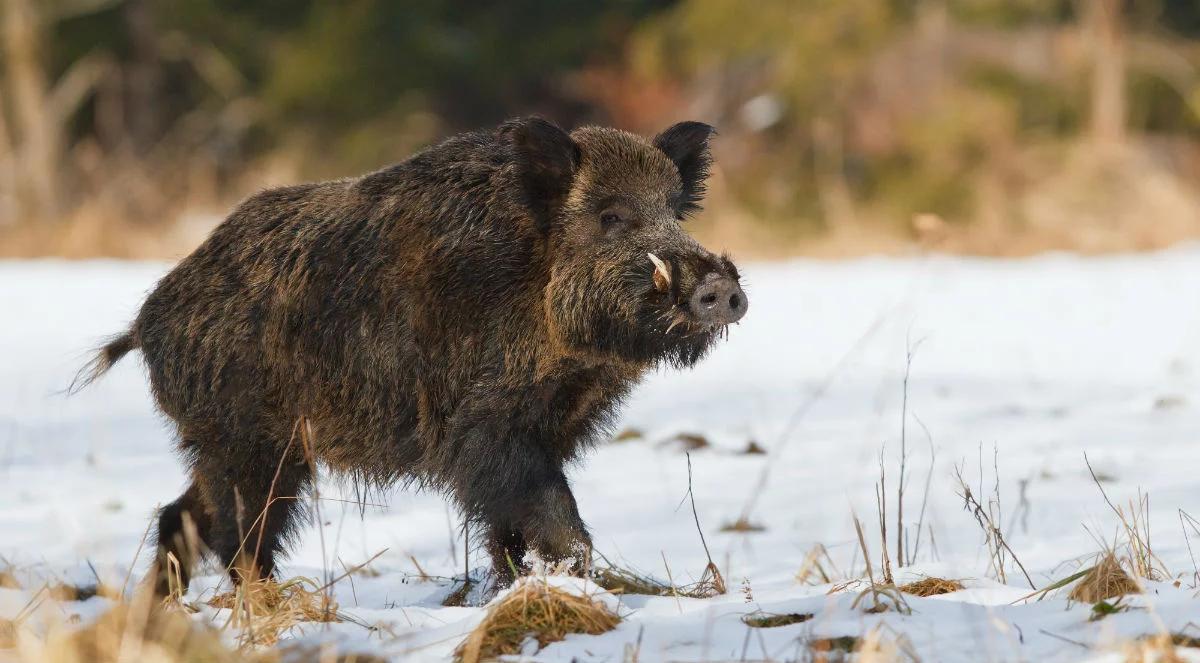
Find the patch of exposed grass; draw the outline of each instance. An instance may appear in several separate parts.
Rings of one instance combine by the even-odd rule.
[[[745,448],[740,453],[744,455],[764,455],[768,452],[754,440],[750,440]]]
[[[596,585],[614,593],[654,596],[676,596],[690,598],[709,598],[724,593],[712,574],[711,569],[707,568],[699,581],[689,585],[677,586],[631,569],[610,565],[597,568],[590,573],[590,578]]]
[[[1068,594],[1068,598],[1074,601],[1092,604],[1124,595],[1142,593],[1138,583],[1125,571],[1114,553],[1107,550],[1100,558],[1079,580]]]
[[[921,597],[926,597],[951,593],[965,589],[964,585],[959,580],[930,577],[926,577],[919,580],[901,585],[897,588],[902,592]]]
[[[462,663],[496,660],[499,656],[520,654],[527,638],[536,639],[539,648],[553,642],[561,641],[569,632],[596,635],[610,631],[616,627],[621,619],[603,604],[587,596],[581,596],[550,585],[544,579],[526,578],[519,581],[507,596],[489,608],[484,619],[455,650],[455,660]]]
[[[468,598],[471,590],[475,583],[469,582],[463,582],[442,601],[443,607],[463,607],[468,605]]]
[[[729,532],[748,533],[765,531],[765,526],[751,521],[744,517],[740,517],[734,521],[724,524],[719,530],[723,532]]]
[[[1111,602],[1107,601],[1100,601],[1092,605],[1089,621],[1096,622],[1110,615],[1128,611],[1131,607],[1121,602],[1121,596],[1116,600]]]
[[[14,621],[6,619],[0,619],[0,649],[7,649],[15,646],[16,638],[16,629],[17,625]]]
[[[1170,638],[1173,644],[1177,646],[1192,648],[1200,648],[1200,637],[1195,637],[1179,633],[1170,634]]]
[[[14,574],[7,570],[0,570],[0,588],[11,589],[20,589],[21,586]]]
[[[208,606],[232,610],[227,625],[238,630],[240,643],[244,646],[274,645],[282,633],[303,622],[338,622],[342,620],[337,613],[337,603],[333,601],[328,593],[313,580],[306,578],[295,578],[283,583],[268,579],[241,583],[233,591],[218,595],[208,601]]]
[[[757,628],[775,628],[808,621],[814,617],[813,613],[760,613],[745,614],[741,619],[746,625]]]
[[[230,663],[265,662],[274,660],[269,654],[249,655],[230,648],[224,643],[215,629],[191,619],[182,611],[161,608],[149,595],[143,595],[128,603],[120,603],[86,627],[76,630],[57,626],[44,636],[20,636],[17,649],[18,661],[25,663],[115,663],[135,660],[159,663]]]
[[[829,638],[816,638],[809,641],[809,647],[814,653],[825,654],[834,652],[853,653],[861,646],[861,638],[854,636],[841,636]]]
[[[102,584],[82,584],[78,585],[67,583],[56,583],[47,586],[47,593],[50,598],[60,601],[85,601],[97,596],[112,599],[119,599],[120,592],[115,589]]]
[[[613,439],[614,442],[626,442],[644,439],[644,434],[641,430],[634,428],[626,428],[617,434]]]
[[[1188,659],[1183,658],[1176,650],[1176,646],[1191,646],[1189,645],[1180,645],[1176,640],[1177,636],[1165,633],[1138,639],[1124,646],[1124,659],[1126,663],[1187,663]]]
[[[817,543],[810,549],[795,576],[796,581],[801,584],[809,585],[828,584],[833,582],[837,579],[843,579],[844,575],[838,568],[836,564],[823,544]]]
[[[659,443],[658,447],[673,447],[680,451],[687,452],[696,451],[708,448],[712,446],[708,439],[703,435],[696,433],[679,433]]]
[[[624,568],[610,566],[593,570],[591,580],[601,587],[614,593],[656,596],[672,595],[674,589],[670,584],[662,582],[652,577]]]

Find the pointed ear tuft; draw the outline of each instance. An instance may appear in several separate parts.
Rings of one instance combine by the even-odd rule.
[[[712,161],[709,145],[710,138],[717,133],[715,128],[705,123],[693,121],[685,121],[672,126],[655,137],[652,143],[675,163],[681,177],[683,187],[679,198],[676,203],[676,210],[681,218],[689,216],[700,210],[702,201],[706,192],[706,182]]]
[[[567,133],[556,125],[540,117],[531,116],[507,121],[498,128],[498,134],[508,140],[513,150],[526,200],[540,228],[546,232],[560,210],[570,190],[580,159],[580,149]]]

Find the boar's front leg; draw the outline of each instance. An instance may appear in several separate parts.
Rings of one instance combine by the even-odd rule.
[[[511,412],[501,416],[459,415],[450,430],[455,453],[449,470],[455,495],[470,518],[485,527],[488,533],[487,549],[492,557],[493,569],[501,583],[511,581],[513,568],[522,572],[524,552],[529,548],[545,561],[553,563],[572,559],[575,571],[581,571],[590,552],[591,541],[562,468],[562,461],[554,456],[551,446],[543,443],[535,432],[513,428]]]

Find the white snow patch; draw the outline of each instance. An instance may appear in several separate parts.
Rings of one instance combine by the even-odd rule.
[[[856,635],[881,626],[887,638],[906,638],[924,661],[1033,660],[1120,660],[1106,650],[1131,637],[1168,630],[1200,636],[1193,561],[1177,510],[1200,515],[1200,251],[1192,246],[1150,255],[1087,258],[1053,255],[1021,261],[939,257],[750,265],[745,271],[751,310],[725,343],[695,371],[655,373],[631,397],[622,426],[644,431],[643,439],[603,445],[572,472],[578,503],[602,553],[665,580],[664,556],[678,585],[694,581],[707,563],[687,503],[687,461],[677,446],[657,444],[681,432],[701,433],[713,444],[692,454],[695,503],[712,552],[732,591],[714,599],[619,596],[622,625],[603,636],[574,636],[534,654],[535,660],[620,660],[640,637],[640,660],[802,659],[809,638]],[[100,338],[123,329],[166,264],[37,261],[0,263],[0,554],[27,573],[87,583],[93,571],[120,584],[157,505],[175,498],[186,482],[172,451],[172,430],[153,409],[139,359],[128,359],[88,390],[68,399],[61,392]],[[348,613],[377,631],[356,624],[310,625],[294,637],[304,640],[336,639],[345,646],[408,660],[444,660],[481,617],[483,608],[442,608],[465,564],[455,516],[438,496],[398,491],[370,498],[384,507],[323,504],[325,556],[317,529],[309,527],[282,572],[320,578],[388,549],[371,567],[382,574],[337,583],[337,598]],[[1038,587],[1069,574],[1099,547],[1091,533],[1111,541],[1118,526],[1084,465],[1084,451],[1118,504],[1148,491],[1154,551],[1183,583],[1150,583],[1148,594],[1126,601],[1135,608],[1092,623],[1089,606],[1070,605],[1062,596],[1020,603],[1030,590],[1014,566],[1003,585],[991,576],[980,530],[958,497],[952,470],[957,464],[981,500],[991,495],[997,469],[1006,535]],[[866,614],[850,608],[856,592],[801,585],[793,577],[812,546],[823,543],[843,571],[863,572],[850,510],[866,523],[872,555],[879,558],[875,497],[881,451],[887,469],[890,547],[893,556],[905,351],[918,343],[908,392],[906,527],[916,524],[932,447],[936,454],[920,552],[905,580],[925,574],[962,580],[967,589],[942,597],[907,598],[913,614]],[[766,530],[746,535],[719,531],[741,513],[764,467],[769,477],[751,515]],[[754,611],[814,613],[809,621],[779,628],[749,629],[741,617]],[[0,618],[10,618],[26,604],[31,590],[0,589]],[[215,571],[196,581],[191,597],[210,595],[222,579]],[[87,618],[107,605],[98,597],[70,608]],[[739,454],[752,438],[768,451],[766,456]],[[441,580],[421,581],[412,559]],[[324,495],[351,497],[331,483]],[[149,563],[144,551],[134,577]]]

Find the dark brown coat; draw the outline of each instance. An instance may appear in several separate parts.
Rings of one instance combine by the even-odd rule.
[[[298,497],[313,481],[314,461],[376,487],[404,481],[445,491],[484,532],[499,575],[522,563],[528,547],[545,559],[582,558],[590,540],[562,470],[605,431],[621,401],[645,371],[659,365],[691,366],[746,306],[733,263],[706,251],[689,237],[680,223],[700,202],[708,169],[710,127],[696,122],[676,125],[651,142],[617,130],[587,127],[568,134],[546,121],[527,117],[488,131],[459,135],[390,167],[359,178],[267,190],[243,202],[200,247],[165,276],[146,300],[130,330],[105,347],[83,382],[93,378],[131,349],[141,348],[157,404],[178,426],[179,446],[193,477],[188,491],[161,512],[158,533],[160,563],[171,552],[184,563],[184,580],[201,542],[239,573],[269,573],[296,520]],[[167,586],[159,568],[159,592]]]

